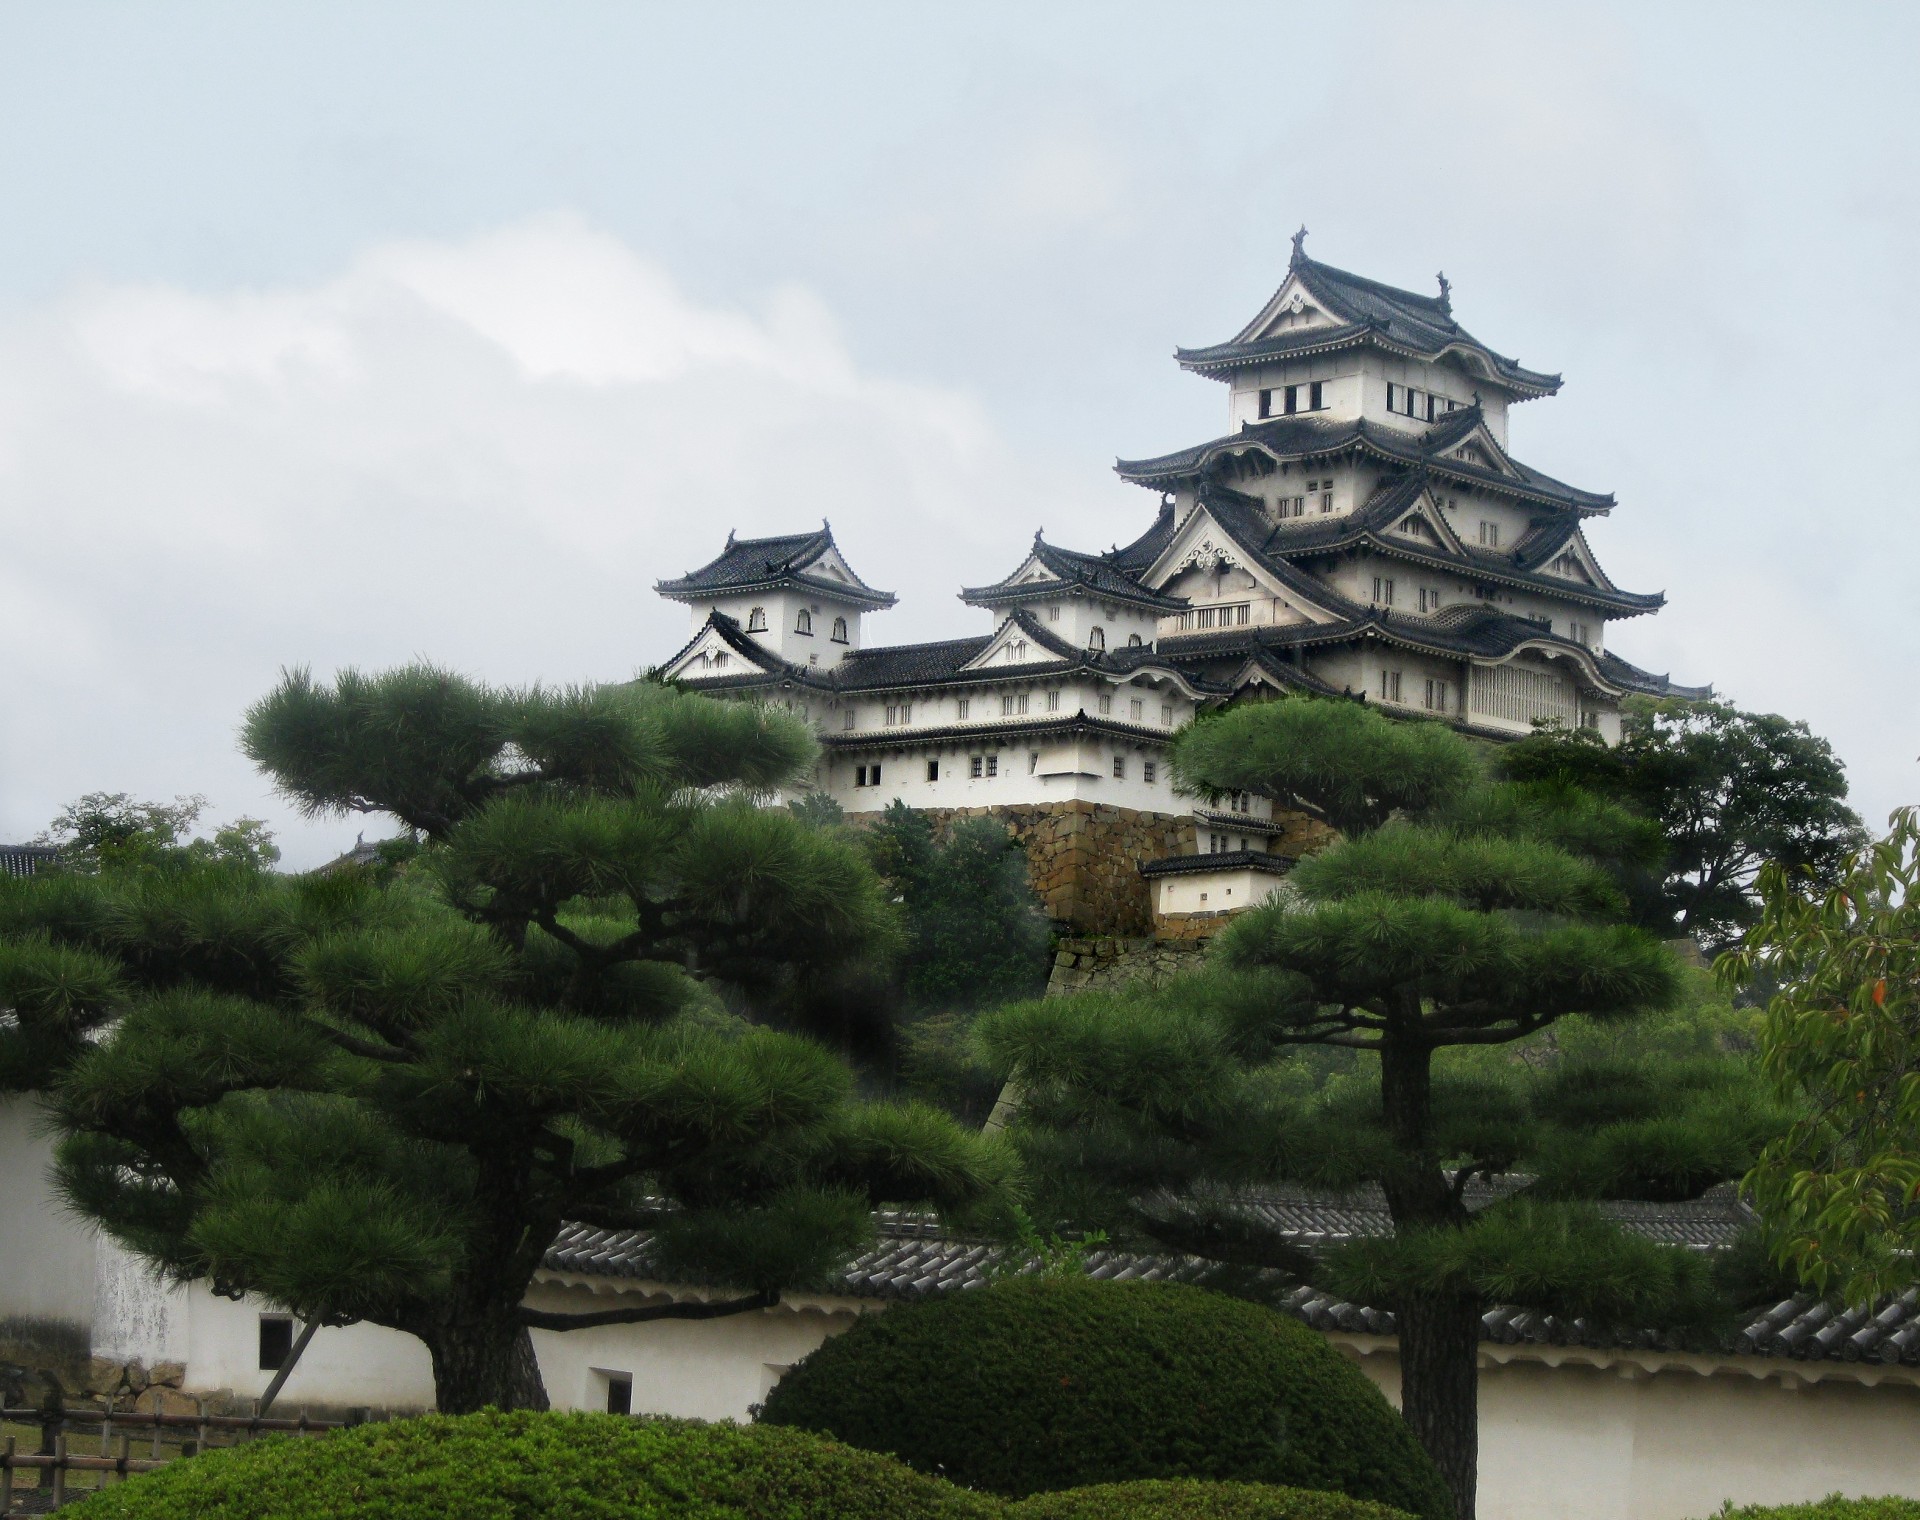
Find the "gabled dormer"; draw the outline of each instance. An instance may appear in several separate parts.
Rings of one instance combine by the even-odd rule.
[[[1083,652],[1024,609],[1018,609],[1004,617],[985,647],[960,668],[966,671],[1009,669],[1079,660]]]
[[[660,595],[688,604],[696,630],[715,612],[732,620],[748,636],[789,664],[825,670],[861,645],[861,614],[894,606],[894,595],[869,586],[855,573],[833,540],[829,524],[814,533],[742,540],[731,532],[720,557],[677,579],[655,583]]]

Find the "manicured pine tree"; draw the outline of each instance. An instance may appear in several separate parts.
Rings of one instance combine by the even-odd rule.
[[[1448,1052],[1520,1041],[1569,1015],[1618,1022],[1669,1003],[1679,980],[1673,956],[1652,934],[1615,922],[1625,905],[1616,877],[1660,845],[1649,825],[1567,786],[1490,782],[1482,749],[1437,723],[1390,720],[1362,703],[1300,699],[1240,707],[1197,723],[1175,739],[1174,774],[1190,793],[1252,792],[1315,814],[1341,831],[1339,842],[1294,868],[1284,892],[1222,933],[1205,973],[1159,990],[1031,1003],[986,1015],[980,1037],[1022,1098],[1015,1133],[1056,1221],[1098,1226],[1251,1267],[1278,1268],[1397,1313],[1404,1415],[1447,1479],[1461,1520],[1474,1513],[1479,1317],[1496,1301],[1634,1325],[1703,1319],[1713,1299],[1703,1262],[1611,1227],[1591,1202],[1609,1196],[1685,1198],[1745,1169],[1769,1123],[1737,1069],[1619,1063],[1502,1079]],[[1338,1189],[1373,1182],[1384,1192],[1393,1236],[1318,1254],[1306,1251],[1249,1205],[1248,1192],[1286,1181]],[[1536,1179],[1518,1197],[1470,1210],[1468,1188],[1524,1166]]]
[[[852,844],[760,802],[813,764],[812,735],[786,715],[649,685],[501,692],[422,666],[323,684],[296,672],[247,716],[244,749],[309,814],[383,814],[417,834],[423,849],[389,887],[360,870],[286,878],[232,863],[7,882],[0,907],[0,1088],[43,1090],[63,1130],[59,1175],[72,1204],[173,1277],[257,1294],[313,1323],[374,1322],[417,1336],[429,1349],[442,1410],[545,1403],[527,1332],[760,1309],[856,1250],[880,1201],[963,1207],[996,1193],[1003,1172],[996,1148],[927,1108],[857,1102],[848,1070],[817,1042],[730,1015],[709,988],[762,989],[850,957],[888,954],[897,932],[880,883]],[[657,1229],[663,1271],[699,1271],[741,1290],[723,1301],[576,1315],[533,1311],[522,1302],[547,1247],[564,1220]]]

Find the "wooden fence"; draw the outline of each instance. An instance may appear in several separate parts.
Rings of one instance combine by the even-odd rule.
[[[39,1427],[37,1450],[29,1453],[18,1450],[18,1437],[8,1436],[0,1446],[0,1516],[46,1513],[84,1497],[108,1483],[164,1466],[171,1460],[222,1445],[242,1444],[268,1432],[313,1434],[364,1422],[368,1415],[340,1421],[310,1419],[303,1410],[296,1418],[271,1418],[260,1415],[257,1401],[252,1414],[211,1414],[203,1399],[194,1413],[139,1412],[136,1407],[124,1411],[63,1408],[0,1408],[0,1425]],[[22,1488],[18,1481],[30,1475],[32,1481]],[[69,1482],[72,1475],[86,1475],[78,1482]]]

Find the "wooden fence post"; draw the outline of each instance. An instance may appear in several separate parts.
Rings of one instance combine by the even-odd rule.
[[[0,1517],[9,1516],[13,1510],[13,1486],[15,1439],[10,1436],[5,1439],[4,1450],[0,1452]]]

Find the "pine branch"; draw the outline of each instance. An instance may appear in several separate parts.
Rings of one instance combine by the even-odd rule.
[[[701,1303],[679,1303],[578,1314],[566,1314],[535,1310],[523,1307],[519,1311],[519,1323],[525,1327],[561,1332],[609,1325],[651,1322],[661,1320],[708,1320],[775,1307],[780,1301],[779,1290],[769,1290],[730,1300]]]
[[[411,1053],[364,1041],[317,1020],[308,1019],[301,1021],[320,1036],[344,1051],[369,1059],[389,1064],[415,1064],[417,1058]]]

